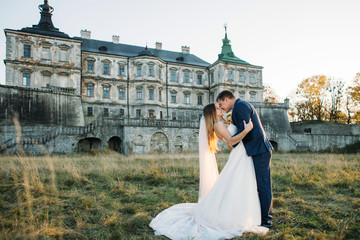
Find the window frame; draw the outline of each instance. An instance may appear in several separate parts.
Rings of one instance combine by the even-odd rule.
[[[136,91],[136,100],[142,100],[142,89],[141,88],[137,88]]]
[[[23,57],[26,58],[31,58],[32,46],[29,44],[24,44],[23,47]]]
[[[92,84],[88,84],[86,88],[87,90],[87,95],[85,96],[90,97],[94,97],[94,85]],[[91,88],[91,94],[89,94],[89,88]]]
[[[110,99],[110,91],[111,87],[109,86],[103,86],[103,98],[108,99]],[[105,94],[107,91],[108,95],[106,96]],[[106,90],[107,89],[109,90]]]
[[[125,100],[125,88],[123,87],[119,87],[119,100]]]
[[[22,86],[30,86],[31,80],[31,73],[25,72],[22,74]],[[26,78],[25,76],[26,74]]]
[[[203,79],[202,78],[203,74],[197,74],[197,84],[202,85],[203,84],[202,81]]]
[[[87,116],[93,116],[93,107],[92,106],[88,106],[87,109]]]
[[[170,99],[171,101],[170,102],[174,104],[176,104],[176,99],[177,95],[176,97],[177,93],[175,92],[170,92],[170,97],[171,95]]]

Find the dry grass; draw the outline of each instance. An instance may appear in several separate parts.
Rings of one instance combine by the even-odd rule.
[[[0,219],[0,239],[166,239],[162,237],[155,237],[148,225],[152,218],[162,210],[177,203],[197,201],[199,173],[197,154],[134,155],[127,157],[113,153],[92,155],[34,156],[0,156]],[[274,195],[274,227],[267,236],[259,236],[252,234],[245,234],[241,239],[356,239],[360,234],[360,155],[310,154],[274,154],[272,162],[273,189]],[[217,157],[221,169],[224,165],[228,155],[219,153]]]

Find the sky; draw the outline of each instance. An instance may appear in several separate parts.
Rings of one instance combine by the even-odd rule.
[[[163,49],[173,51],[181,51],[181,46],[190,46],[190,52],[210,63],[215,62],[221,50],[225,22],[228,27],[228,37],[231,41],[233,51],[236,56],[254,65],[263,66],[263,83],[272,87],[281,99],[291,96],[301,81],[314,75],[323,74],[343,81],[349,85],[360,70],[360,0],[199,0],[134,0],[130,1],[116,0],[49,0],[49,4],[54,7],[53,24],[71,37],[80,36],[80,30],[86,29],[91,31],[91,38],[99,40],[112,41],[112,35],[120,35],[120,43],[155,48],[155,42],[162,42]],[[37,24],[40,19],[38,6],[44,2],[40,0],[0,0],[0,29],[19,29]],[[4,32],[0,36],[0,58],[5,59],[6,45]],[[3,61],[0,65],[0,84],[5,84],[5,66]]]

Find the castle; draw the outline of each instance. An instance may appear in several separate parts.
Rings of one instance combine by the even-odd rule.
[[[251,102],[259,113],[265,130],[275,149],[286,151],[304,149],[318,150],[331,146],[343,146],[355,142],[360,132],[358,126],[352,126],[350,134],[339,138],[332,136],[322,137],[301,133],[293,133],[287,114],[289,99],[282,103],[263,103],[263,86],[262,71],[263,67],[251,64],[235,56],[226,32],[226,27],[222,48],[217,60],[211,64],[190,53],[190,46],[181,46],[181,52],[162,50],[162,43],[156,42],[156,48],[135,46],[119,43],[119,36],[113,36],[111,42],[91,39],[91,31],[81,30],[81,37],[71,37],[55,28],[52,19],[53,9],[46,0],[39,7],[41,11],[41,18],[38,24],[18,30],[5,29],[6,41],[6,84],[0,87],[0,141],[2,152],[10,153],[17,151],[20,145],[26,152],[39,153],[45,150],[38,145],[43,145],[48,152],[65,153],[90,149],[107,147],[124,154],[139,153],[197,151],[198,129],[203,107],[214,100],[219,92],[228,88],[239,98]],[[14,116],[18,117],[21,127],[21,139],[16,133],[16,124],[14,125]]]

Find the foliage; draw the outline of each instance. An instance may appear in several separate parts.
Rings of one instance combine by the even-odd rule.
[[[329,85],[327,77],[323,75],[317,75],[306,79],[301,82],[298,86],[296,94],[302,99],[294,105],[298,113],[299,119],[300,121],[309,120],[315,120],[313,119],[321,120],[325,120],[326,107],[325,100],[325,95],[326,89]]]
[[[360,123],[360,108],[358,107],[360,102],[360,74],[357,74],[351,86],[346,88],[344,82],[341,80],[327,77],[323,75],[317,75],[303,80],[297,87],[296,94],[292,99],[293,105],[292,109],[290,109],[289,114],[295,121],[318,120],[350,124],[351,123]]]
[[[348,122],[351,122],[351,120],[356,123],[360,123],[360,77],[360,73],[358,73],[354,79],[352,84],[348,89],[348,94],[346,107],[348,119]]]
[[[95,155],[71,155],[36,157],[1,156],[0,181],[0,199],[1,239],[155,239],[166,239],[168,238],[154,236],[153,230],[147,226],[152,218],[169,206],[180,203],[197,201],[198,193],[199,170],[197,154],[134,155],[127,157],[116,154],[101,154]],[[310,154],[275,154],[272,159],[272,167],[274,202],[274,227],[267,235],[262,236],[246,233],[239,239],[357,239],[360,233],[359,221],[360,217],[360,155]],[[218,153],[217,157],[219,168],[222,169],[229,154]]]
[[[280,98],[276,93],[270,86],[266,85],[264,85],[264,90],[263,94],[264,102],[267,103],[276,103],[280,102]]]

